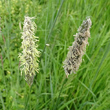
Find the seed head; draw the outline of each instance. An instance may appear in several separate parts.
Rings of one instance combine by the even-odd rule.
[[[22,38],[22,44],[21,49],[22,47],[22,53],[19,54],[20,61],[21,73],[24,71],[25,75],[25,79],[30,87],[32,85],[35,74],[35,72],[38,72],[39,68],[38,61],[39,53],[40,53],[37,49],[38,45],[36,44],[35,44],[38,40],[37,41],[38,37],[35,36],[34,33],[37,26],[36,25],[36,24],[31,20],[35,18],[31,17],[25,17],[23,29],[22,35],[21,40]]]
[[[90,30],[89,30],[91,27],[92,23],[90,18],[87,18],[87,19],[83,21],[82,25],[79,27],[78,32],[78,34],[77,32],[75,36],[75,40],[72,45],[72,46],[69,47],[69,51],[68,52],[67,57],[63,63],[65,65],[63,66],[66,74],[67,76],[73,72],[73,73],[77,73],[76,72],[79,68],[80,65],[82,61],[82,57],[84,54],[85,48],[86,50],[86,46],[88,43],[88,39],[90,36]]]

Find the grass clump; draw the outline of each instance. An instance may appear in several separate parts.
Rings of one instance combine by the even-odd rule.
[[[0,28],[1,26],[0,43],[0,91],[0,109],[7,110],[22,110],[26,108],[28,110],[69,110],[73,109],[78,110],[105,110],[110,109],[110,103],[109,105],[110,95],[110,34],[110,30],[109,32],[110,24],[109,20],[110,4],[110,0],[83,0],[79,1],[73,0],[41,0],[43,1],[35,0],[17,0],[14,2],[16,0],[0,0],[0,13],[1,21]],[[19,62],[18,55],[22,50],[20,49],[22,40],[21,39],[19,24],[20,23],[23,28],[24,16],[26,15],[30,16],[34,16],[38,19],[33,20],[38,24],[37,32],[36,34],[39,36],[39,40],[38,44],[40,48],[38,50],[42,53],[45,46],[45,50],[40,60],[40,68],[39,75],[35,76],[33,84],[30,89],[21,75],[19,69]],[[91,33],[91,37],[92,38],[88,39],[89,45],[86,49],[85,55],[83,57],[84,60],[78,70],[76,74],[72,74],[68,76],[67,80],[65,76],[62,62],[66,57],[69,45],[72,45],[73,39],[73,32],[75,34],[79,26],[86,17],[86,16],[90,16],[92,22]],[[44,45],[49,44],[49,47]]]

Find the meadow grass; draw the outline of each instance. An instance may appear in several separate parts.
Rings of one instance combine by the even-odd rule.
[[[109,110],[110,108],[110,22],[109,18],[110,8],[110,0],[0,0],[0,25],[1,29],[0,38],[0,91],[0,110]],[[33,85],[29,87],[24,79],[24,74],[22,77],[19,68],[19,61],[18,54],[22,51],[21,46],[21,34],[25,15],[32,17],[36,17],[35,22],[37,25],[37,29],[36,36],[39,36],[39,51],[41,52],[41,56],[39,59],[40,69],[39,73],[36,74]],[[86,50],[85,54],[83,58],[84,59],[79,69],[76,74],[70,74],[67,80],[63,67],[63,63],[62,63],[65,59],[68,51],[68,47],[71,46],[74,40],[74,36],[82,22],[87,16],[90,16],[92,23],[91,30],[90,28],[91,37],[89,40],[89,45]],[[46,46],[47,43],[51,46]]]

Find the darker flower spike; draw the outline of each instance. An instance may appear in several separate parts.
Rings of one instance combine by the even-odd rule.
[[[78,32],[79,33],[75,33],[77,34],[73,36],[75,36],[75,40],[72,45],[72,46],[69,47],[69,51],[68,52],[67,57],[63,63],[65,65],[63,66],[66,74],[67,76],[73,72],[73,73],[77,73],[76,72],[79,68],[80,65],[82,61],[82,57],[84,54],[85,48],[86,50],[86,46],[88,43],[88,39],[90,36],[90,30],[92,23],[90,18],[87,18],[87,19],[83,21],[82,25],[79,27]]]

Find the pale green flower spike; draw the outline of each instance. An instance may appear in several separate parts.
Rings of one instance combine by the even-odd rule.
[[[82,61],[82,57],[84,54],[85,48],[86,50],[86,46],[88,43],[88,39],[90,36],[90,28],[92,24],[91,20],[92,19],[88,18],[84,21],[83,21],[82,25],[79,27],[78,32],[78,34],[77,32],[75,36],[75,40],[72,45],[72,46],[69,47],[69,49],[66,60],[63,62],[64,66],[63,65],[66,74],[67,76],[73,72],[73,73],[77,73],[76,72],[79,68],[80,65]]]
[[[38,74],[39,66],[38,61],[39,53],[40,53],[36,48],[39,46],[35,43],[39,40],[36,40],[39,38],[35,36],[34,33],[36,28],[37,28],[36,24],[31,20],[35,18],[33,17],[25,17],[23,29],[22,35],[21,39],[23,40],[22,43],[22,47],[21,45],[22,50],[23,50],[21,54],[19,54],[20,62],[21,75],[24,70],[25,75],[25,79],[30,87],[33,83],[33,81],[35,74],[36,71]]]

